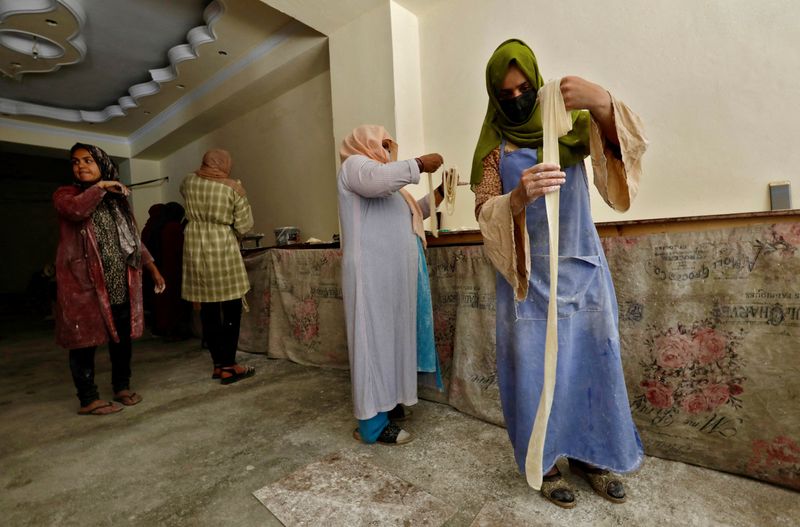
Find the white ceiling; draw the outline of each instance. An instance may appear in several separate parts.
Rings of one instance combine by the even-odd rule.
[[[329,68],[326,36],[388,0],[0,0],[0,99],[0,129],[15,130],[6,134],[21,143],[35,144],[39,133],[72,138],[77,135],[116,146],[119,155],[157,159],[191,140],[260,105]],[[429,9],[441,0],[395,0],[416,13]],[[32,57],[32,37],[35,33],[39,57]]]
[[[166,51],[173,47],[186,43],[186,34],[194,27],[205,25],[203,11],[211,0],[135,0],[79,0],[87,17],[86,23],[80,32],[86,44],[87,54],[84,60],[48,73],[25,73],[17,80],[6,77],[0,78],[0,91],[3,97],[21,101],[64,108],[87,110],[98,110],[117,103],[118,99],[126,93],[131,86],[151,80],[149,70],[160,68],[168,64]],[[0,26],[0,31],[13,27],[18,20],[27,18],[20,14],[8,16]],[[13,52],[7,48],[0,48],[0,59],[3,63],[14,60]],[[45,36],[51,27],[45,22],[39,28]],[[45,20],[51,17],[46,11],[36,17]]]
[[[194,95],[197,90],[220,73],[252,58],[250,54],[272,40],[280,42],[290,39],[299,25],[306,37],[309,30],[290,17],[257,0],[0,0],[0,67],[7,75],[0,76],[0,111],[5,119],[18,122],[59,126],[89,133],[128,137],[145,128],[162,113]],[[40,65],[48,59],[42,55],[34,61],[29,49],[20,51],[14,40],[3,39],[3,35],[21,35],[38,34],[40,52],[51,41],[66,48],[76,40],[85,48],[84,56],[74,63],[61,65],[51,71],[22,73],[10,78],[8,74]],[[75,35],[65,34],[64,27],[77,28]],[[16,71],[7,65],[17,62]]]

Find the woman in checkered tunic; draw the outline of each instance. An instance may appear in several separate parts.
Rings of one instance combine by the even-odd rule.
[[[188,222],[185,228],[182,288],[182,297],[188,301],[201,303],[201,317],[204,338],[209,348],[215,366],[211,378],[219,378],[223,384],[229,384],[254,374],[254,367],[237,365],[236,360],[243,298],[250,286],[239,248],[239,238],[253,227],[251,208],[240,182],[229,178],[232,162],[229,152],[214,148],[205,154],[200,169],[184,178],[180,191],[186,202],[186,218]]]

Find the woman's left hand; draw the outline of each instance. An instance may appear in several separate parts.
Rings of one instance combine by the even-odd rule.
[[[576,76],[566,76],[561,79],[560,87],[566,110],[577,110],[588,109],[594,114],[595,112],[611,105],[610,95],[603,87]]]

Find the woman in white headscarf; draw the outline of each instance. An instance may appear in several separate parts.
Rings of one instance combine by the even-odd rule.
[[[429,215],[428,196],[416,202],[402,187],[419,182],[420,172],[435,172],[444,161],[439,154],[427,154],[415,159],[397,161],[397,145],[382,126],[364,125],[355,129],[343,142],[340,153],[342,163],[338,176],[339,213],[342,231],[343,261],[342,265],[344,298],[355,417],[360,421],[353,436],[366,443],[401,444],[411,442],[412,436],[394,422],[406,417],[402,405],[414,405],[417,401],[417,371],[437,372],[430,309],[430,292],[423,250],[425,238],[422,220]],[[436,204],[442,200],[441,189],[436,190]]]

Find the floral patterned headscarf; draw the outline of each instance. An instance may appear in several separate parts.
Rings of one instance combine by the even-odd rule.
[[[141,265],[141,241],[130,204],[126,198],[120,194],[107,192],[104,199],[109,203],[119,236],[119,242],[128,265],[138,269]],[[91,144],[77,143],[69,150],[71,156],[78,150],[83,149],[88,151],[100,169],[101,175],[101,180],[110,181],[119,181],[119,172],[116,164],[103,149]],[[75,184],[85,189],[94,184],[81,182],[75,180]]]
[[[78,149],[84,149],[88,151],[100,169],[102,180],[113,181],[119,181],[119,174],[117,166],[104,150],[94,145],[81,143],[78,142],[74,144],[70,150],[71,157]]]

